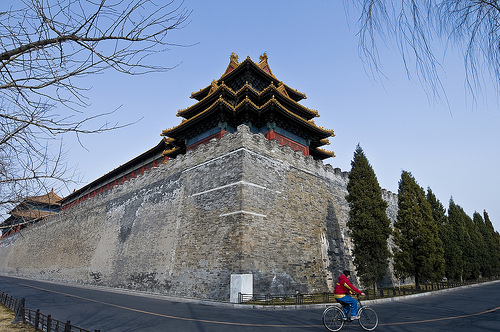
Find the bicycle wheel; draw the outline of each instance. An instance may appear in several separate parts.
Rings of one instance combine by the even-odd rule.
[[[330,331],[339,331],[344,325],[345,321],[345,317],[341,309],[336,306],[332,306],[325,309],[325,310],[322,317],[325,328]]]
[[[370,331],[374,330],[377,327],[378,323],[378,317],[375,311],[372,309],[368,307],[362,307],[359,311],[358,316],[359,314],[359,323],[361,327],[365,330]]]

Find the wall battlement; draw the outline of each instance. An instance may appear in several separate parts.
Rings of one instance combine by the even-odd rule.
[[[3,240],[0,244],[0,272],[41,279],[133,289],[163,294],[225,300],[229,298],[230,274],[253,273],[255,293],[325,292],[333,289],[333,279],[344,268],[352,268],[351,244],[346,228],[349,208],[345,199],[348,173],[282,146],[260,134],[253,134],[242,124],[234,134],[227,133],[219,140],[213,140],[134,178],[86,200],[16,235]],[[388,215],[394,219],[394,194],[384,190],[383,197],[389,202]]]

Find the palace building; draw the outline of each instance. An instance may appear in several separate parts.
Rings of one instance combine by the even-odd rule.
[[[324,163],[325,158],[334,157],[334,153],[324,149],[334,132],[314,124],[319,113],[300,104],[306,96],[277,79],[271,70],[265,52],[256,63],[248,57],[241,63],[233,52],[227,67],[220,78],[190,96],[196,101],[192,106],[176,112],[182,119],[178,125],[163,131],[161,141],[149,150],[58,201],[60,212],[0,240],[0,273],[58,281],[129,289],[174,296],[224,300],[238,300],[238,293],[273,294],[319,293],[333,291],[334,277],[344,269],[354,270],[351,241],[347,228],[349,205],[345,198],[347,194],[348,173]],[[389,206],[386,213],[393,222],[397,214],[397,196],[387,191],[384,196]]]
[[[269,140],[276,140],[282,146],[290,146],[293,151],[301,151],[305,157],[311,155],[314,159],[321,160],[335,156],[333,152],[319,148],[330,144],[328,138],[334,136],[334,131],[316,125],[313,119],[319,116],[318,112],[301,105],[299,101],[306,98],[305,94],[291,88],[276,78],[271,71],[266,53],[260,56],[260,62],[256,63],[248,57],[239,64],[238,56],[233,53],[230,57],[230,62],[223,74],[217,81],[213,80],[211,84],[197,92],[192,93],[190,97],[198,101],[192,106],[178,111],[176,115],[183,118],[180,124],[162,132],[163,139],[154,147],[62,199],[61,203],[63,210],[97,195],[125,182],[177,156],[208,142],[212,139],[219,139],[227,132],[234,133],[240,123],[249,126],[252,133],[261,133]]]
[[[27,197],[19,204],[15,208],[8,212],[10,216],[0,224],[2,228],[2,237],[8,236],[14,233],[48,217],[58,213],[61,205],[60,202],[62,198],[55,194],[53,190],[44,195]]]

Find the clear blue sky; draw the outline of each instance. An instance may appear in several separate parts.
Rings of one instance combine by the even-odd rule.
[[[402,170],[410,171],[422,188],[430,187],[447,208],[450,197],[472,217],[473,211],[488,212],[496,230],[500,230],[500,207],[497,197],[500,180],[497,171],[500,167],[500,113],[496,94],[490,91],[474,105],[464,86],[463,62],[450,48],[444,61],[442,76],[449,104],[432,102],[418,83],[408,79],[400,56],[393,44],[380,44],[382,70],[387,79],[374,80],[368,75],[358,54],[358,40],[356,34],[357,13],[353,11],[346,13],[341,1],[230,1],[224,0],[206,1],[186,0],[183,6],[193,10],[189,24],[181,30],[171,32],[170,41],[176,44],[197,44],[190,47],[174,47],[154,59],[166,66],[178,66],[171,71],[143,76],[127,76],[111,72],[81,80],[82,85],[92,88],[88,94],[91,113],[107,112],[121,106],[109,119],[123,124],[142,118],[139,122],[127,128],[82,139],[86,149],[81,148],[71,136],[64,139],[68,152],[67,160],[70,165],[77,164],[84,179],[77,189],[158,144],[162,130],[178,124],[182,120],[175,116],[177,110],[194,105],[190,93],[203,88],[222,75],[228,63],[231,52],[235,52],[242,60],[249,56],[255,61],[266,51],[274,76],[308,96],[301,104],[319,111],[318,125],[335,130],[335,135],[329,147],[337,156],[324,162],[348,172],[356,145],[360,143],[374,170],[382,187],[396,193]]]

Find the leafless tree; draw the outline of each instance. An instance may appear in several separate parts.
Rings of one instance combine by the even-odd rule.
[[[500,85],[500,33],[498,28],[500,24],[500,2],[495,0],[361,0],[353,1],[345,0],[345,4],[349,7],[356,3],[355,8],[360,9],[359,29],[360,45],[360,53],[375,72],[379,72],[380,60],[377,47],[379,43],[378,38],[392,38],[396,41],[403,59],[408,75],[415,70],[420,80],[435,94],[442,90],[439,71],[441,55],[436,54],[436,48],[446,49],[449,47],[458,48],[463,55],[466,75],[465,80],[473,97],[484,85],[483,78],[490,78],[498,92]],[[410,63],[415,69],[409,68]]]
[[[77,135],[101,132],[116,129],[123,126],[106,121],[109,112],[93,116],[85,116],[85,108],[89,105],[85,96],[86,88],[80,85],[78,79],[110,69],[127,74],[135,75],[168,70],[168,67],[152,65],[149,57],[173,45],[167,42],[167,35],[184,24],[189,15],[182,3],[145,0],[22,0],[19,8],[12,7],[0,9],[0,208],[9,203],[15,203],[28,194],[33,195],[55,182],[63,183],[72,179],[72,172],[68,173],[60,140],[61,134],[72,133]],[[97,117],[101,125],[93,126]]]

